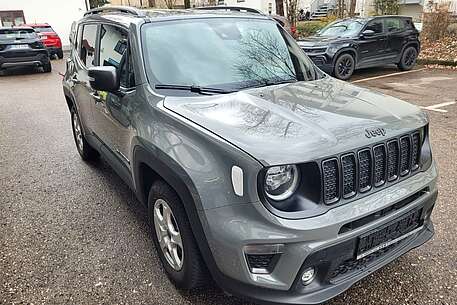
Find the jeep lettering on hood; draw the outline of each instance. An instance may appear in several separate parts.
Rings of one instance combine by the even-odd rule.
[[[200,97],[165,97],[165,107],[220,136],[256,158],[265,165],[297,163],[311,160],[322,157],[322,151],[329,155],[336,154],[384,139],[380,137],[365,137],[366,129],[373,130],[381,127],[391,138],[424,125],[427,121],[418,108],[395,98],[361,88],[328,77],[317,81],[303,82],[246,90],[235,93]]]

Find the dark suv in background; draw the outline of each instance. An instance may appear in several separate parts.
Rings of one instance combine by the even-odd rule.
[[[350,78],[355,69],[395,64],[402,70],[411,70],[414,66],[420,50],[419,33],[414,26],[411,17],[397,16],[381,16],[366,18],[352,18],[335,21],[318,32],[315,36],[309,37],[298,42],[304,51],[314,62],[322,70],[340,79],[346,80]]]
[[[51,72],[52,69],[48,52],[40,38],[32,28],[28,27],[20,27],[18,28],[0,28],[0,70],[13,67],[21,66],[42,67],[44,72]]]

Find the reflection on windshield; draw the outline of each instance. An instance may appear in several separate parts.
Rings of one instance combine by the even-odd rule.
[[[1,30],[0,31],[0,39],[3,40],[28,39],[37,37],[35,32],[33,30],[25,29],[3,29]]]
[[[213,18],[181,21],[172,21],[146,25],[143,32],[145,58],[149,80],[155,84],[164,84],[182,86],[195,86],[228,89],[236,89],[296,81],[313,80],[322,76],[292,39],[283,32],[274,21],[269,20],[236,18]]]
[[[348,37],[353,36],[359,33],[359,32],[363,26],[363,22],[359,20],[345,20],[341,21],[338,21],[330,24],[321,30],[318,35],[321,36],[343,36]]]

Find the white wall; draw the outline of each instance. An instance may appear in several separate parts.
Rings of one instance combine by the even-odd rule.
[[[23,10],[26,23],[49,23],[61,38],[64,48],[69,45],[69,36],[72,22],[81,18],[86,9],[85,0],[0,0],[0,10]]]

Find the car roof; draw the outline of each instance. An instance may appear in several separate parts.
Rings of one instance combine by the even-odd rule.
[[[129,7],[107,6],[100,9],[96,9],[86,12],[82,20],[92,20],[97,21],[109,20],[123,25],[128,27],[132,23],[137,23],[141,20],[147,20],[147,22],[152,22],[168,20],[178,20],[200,18],[228,17],[243,18],[270,19],[270,16],[263,15],[259,12],[249,11],[234,11],[229,9],[233,7],[212,8],[192,9],[136,9]]]

